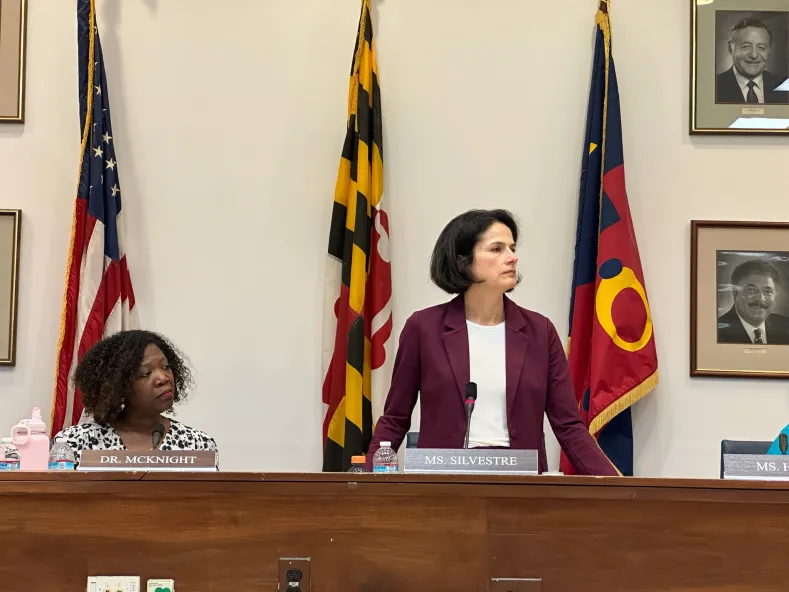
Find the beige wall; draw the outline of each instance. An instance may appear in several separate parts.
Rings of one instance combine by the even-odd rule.
[[[198,389],[178,417],[217,436],[226,469],[313,470],[320,465],[319,353],[324,256],[332,194],[343,134],[348,74],[359,3],[353,0],[98,0],[129,239],[128,252],[143,322],[170,335],[188,352],[197,369]],[[410,311],[444,299],[427,280],[427,263],[434,238],[449,217],[468,207],[510,207],[523,221],[522,261],[526,279],[513,296],[521,304],[547,314],[566,333],[579,170],[593,37],[594,0],[379,0],[376,31],[385,115],[386,194],[392,226],[395,325],[398,331]],[[692,380],[688,377],[689,222],[691,218],[789,220],[786,177],[789,155],[784,139],[688,137],[688,0],[614,0],[615,51],[622,98],[628,187],[656,328],[662,377],[660,388],[635,408],[637,473],[652,476],[716,476],[720,438],[770,438],[789,421],[789,394],[784,382]],[[27,125],[0,127],[0,207],[21,208],[25,216],[22,246],[18,367],[0,372],[0,424],[3,431],[37,403],[49,407],[79,142],[74,3],[40,0],[29,4]],[[551,439],[552,465],[558,455]]]

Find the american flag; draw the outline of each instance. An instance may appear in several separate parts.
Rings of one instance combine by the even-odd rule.
[[[79,98],[82,135],[80,172],[75,203],[57,359],[56,380],[51,423],[52,434],[80,421],[83,409],[81,394],[75,390],[70,379],[78,361],[101,338],[123,330],[139,327],[133,291],[124,248],[121,191],[110,113],[110,108],[103,57],[96,21],[95,0],[77,0],[78,30]]]

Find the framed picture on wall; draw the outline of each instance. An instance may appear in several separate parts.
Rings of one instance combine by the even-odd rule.
[[[11,122],[22,123],[24,119],[25,73],[26,27],[26,0],[0,0],[0,122]]]
[[[789,0],[691,0],[691,71],[690,134],[750,134],[773,135],[789,134]]]
[[[789,223],[764,222],[691,221],[691,376],[770,378],[789,378]]]
[[[21,210],[0,210],[0,365],[11,366],[15,365],[16,357],[16,340],[18,289],[19,253],[21,222]]]

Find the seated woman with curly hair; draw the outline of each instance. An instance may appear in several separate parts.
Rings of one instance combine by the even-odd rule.
[[[74,382],[81,391],[85,410],[92,416],[93,422],[76,425],[66,429],[55,436],[65,438],[75,455],[78,466],[83,450],[209,450],[218,451],[216,442],[206,434],[162,415],[171,412],[174,404],[184,401],[192,381],[191,373],[184,359],[167,339],[155,333],[141,330],[130,330],[117,333],[97,343],[85,355],[76,368]]]

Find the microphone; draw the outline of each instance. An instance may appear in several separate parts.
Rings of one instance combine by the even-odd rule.
[[[789,446],[789,439],[786,434],[782,433],[779,436],[779,448],[782,455],[787,455],[787,449]]]
[[[153,429],[152,436],[152,445],[153,449],[156,449],[160,443],[164,435],[165,430],[163,424],[156,424]]]
[[[467,424],[465,438],[464,449],[468,449],[470,431],[470,427],[471,415],[472,415],[477,397],[477,384],[473,382],[468,382],[465,388],[465,405],[467,420]]]

